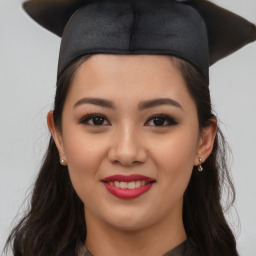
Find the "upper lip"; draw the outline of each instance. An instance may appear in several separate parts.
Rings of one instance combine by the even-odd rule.
[[[132,175],[127,176],[123,175],[115,175],[106,177],[101,181],[108,182],[112,182],[117,181],[124,182],[141,181],[147,181],[152,182],[150,181],[155,181],[155,179],[151,178],[150,177],[141,175],[134,174]]]

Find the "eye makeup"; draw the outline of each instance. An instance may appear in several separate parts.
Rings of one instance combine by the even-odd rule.
[[[159,114],[155,114],[148,119],[145,124],[147,126],[164,127],[171,126],[179,124],[178,123],[174,118],[166,114],[161,113]],[[79,121],[79,124],[94,126],[102,126],[111,125],[107,118],[102,114],[98,113],[92,113],[82,117]],[[153,124],[149,125],[150,121],[153,121]]]

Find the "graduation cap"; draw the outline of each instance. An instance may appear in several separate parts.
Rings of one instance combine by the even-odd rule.
[[[209,80],[209,66],[256,39],[256,26],[241,17],[206,0],[95,0],[32,0],[24,3],[23,7],[29,15],[41,25],[62,38],[58,68],[58,77],[68,65],[77,58],[83,55],[97,53],[128,54],[148,54],[171,55],[184,59],[194,65]]]

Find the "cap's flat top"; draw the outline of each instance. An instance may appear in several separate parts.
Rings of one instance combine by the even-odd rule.
[[[173,55],[184,59],[195,65],[208,79],[208,70],[210,65],[223,58],[256,39],[256,29],[254,25],[241,17],[205,0],[185,0],[181,1],[175,0],[95,0],[32,0],[24,3],[24,8],[34,20],[54,33],[62,37],[62,48],[60,54],[58,75],[69,63],[82,54],[91,53],[104,53],[137,54],[144,53]]]

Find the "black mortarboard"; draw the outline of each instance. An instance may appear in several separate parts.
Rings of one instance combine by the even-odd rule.
[[[58,76],[74,60],[80,56],[87,54],[98,53],[137,54],[155,54],[176,56],[186,60],[195,66],[208,78],[209,66],[256,39],[256,29],[254,25],[241,17],[205,0],[106,0],[102,1],[70,0],[32,0],[24,3],[24,7],[31,17],[47,29],[62,37],[58,69]]]

